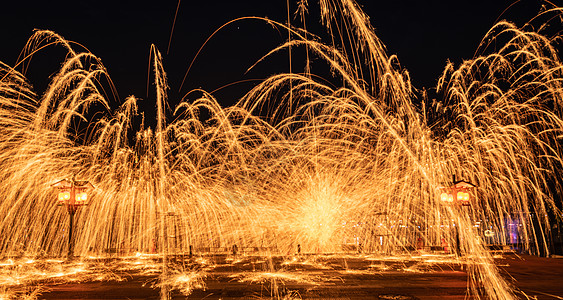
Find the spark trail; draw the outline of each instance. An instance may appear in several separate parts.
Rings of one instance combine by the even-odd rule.
[[[1,196],[0,253],[5,256],[61,256],[66,246],[65,229],[67,214],[55,205],[56,194],[49,186],[61,178],[85,178],[94,184],[90,205],[77,212],[76,255],[101,255],[110,249],[123,253],[148,252],[167,254],[212,247],[260,247],[278,254],[293,254],[298,249],[308,253],[336,253],[342,250],[342,245],[353,243],[363,251],[385,255],[413,248],[420,240],[425,245],[448,245],[459,248],[458,259],[468,261],[472,296],[506,300],[515,296],[497,271],[485,247],[484,228],[496,233],[493,243],[511,244],[509,226],[517,225],[522,247],[527,251],[548,251],[549,214],[560,216],[561,182],[557,175],[562,170],[562,64],[555,47],[560,36],[543,35],[548,26],[561,28],[561,8],[546,9],[530,22],[546,21],[540,26],[518,28],[509,22],[499,22],[485,36],[474,57],[458,66],[448,64],[438,82],[438,99],[417,98],[407,71],[401,68],[396,56],[388,56],[365,15],[353,0],[328,1],[320,0],[322,22],[334,38],[328,45],[300,28],[270,20],[263,20],[290,33],[291,39],[264,57],[289,49],[306,48],[307,57],[322,59],[343,84],[335,88],[318,81],[309,72],[272,75],[247,93],[235,106],[223,108],[211,94],[201,90],[190,92],[174,110],[174,121],[166,121],[167,94],[166,77],[158,49],[151,50],[158,106],[158,125],[155,132],[149,127],[132,128],[138,113],[137,98],[131,97],[117,105],[107,99],[107,92],[113,90],[99,82],[111,81],[100,59],[51,31],[36,31],[26,46],[23,59],[14,66],[0,64],[0,130]],[[43,94],[36,94],[20,69],[27,66],[30,57],[47,47],[63,47],[69,54]],[[438,187],[450,183],[453,175],[476,184],[470,207],[449,206],[440,201]],[[262,117],[266,107],[275,107]],[[300,1],[301,11],[308,3]]]

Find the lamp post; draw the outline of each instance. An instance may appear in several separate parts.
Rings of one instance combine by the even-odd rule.
[[[51,187],[59,189],[58,198],[58,205],[66,207],[69,214],[69,228],[68,251],[68,258],[72,258],[74,254],[72,235],[73,235],[73,222],[74,216],[79,207],[88,204],[88,197],[87,192],[95,187],[90,182],[86,181],[76,181],[74,175],[71,180],[64,179],[52,184]]]
[[[457,181],[455,175],[453,177],[453,184],[447,187],[442,186],[438,187],[441,192],[440,196],[440,200],[447,205],[451,205],[458,208],[466,206],[470,206],[471,195],[470,195],[469,191],[477,186],[469,182],[461,180]],[[459,256],[461,252],[460,250],[459,227],[459,223],[456,227],[456,252]]]

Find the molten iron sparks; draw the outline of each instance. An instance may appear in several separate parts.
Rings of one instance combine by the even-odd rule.
[[[162,267],[151,267],[147,260],[125,267],[163,273],[160,288],[179,287],[188,293],[194,286],[204,287],[201,275],[168,273],[167,255],[192,252],[232,252],[235,256],[254,251],[265,255],[342,253],[353,247],[357,252],[390,255],[400,252],[419,253],[440,251],[452,254],[452,261],[468,264],[470,294],[491,299],[513,299],[513,292],[499,274],[485,245],[520,243],[525,251],[547,251],[546,233],[551,229],[549,215],[562,216],[555,200],[561,189],[563,118],[563,65],[554,45],[561,36],[545,36],[542,29],[561,26],[561,8],[553,8],[540,12],[549,25],[521,28],[504,21],[492,27],[479,46],[476,57],[457,66],[449,63],[437,83],[437,99],[416,99],[406,70],[401,69],[396,56],[388,56],[364,13],[353,0],[320,1],[323,24],[336,35],[332,41],[350,40],[354,45],[324,44],[302,30],[269,20],[264,21],[292,32],[290,41],[271,52],[304,45],[308,54],[326,62],[343,85],[334,88],[314,79],[311,73],[273,75],[251,90],[235,106],[222,108],[213,96],[203,91],[191,91],[174,110],[174,122],[166,120],[167,84],[160,53],[152,47],[154,79],[157,92],[157,127],[132,128],[138,114],[137,99],[131,96],[118,105],[107,99],[101,79],[110,78],[100,60],[90,52],[78,52],[68,41],[51,31],[38,31],[29,39],[23,60],[12,67],[0,62],[0,161],[2,166],[0,200],[0,255],[7,257],[63,256],[68,240],[66,212],[56,206],[55,192],[48,187],[62,178],[77,176],[95,184],[89,205],[76,214],[75,253],[82,257],[114,254],[121,257],[143,252],[162,258]],[[27,285],[31,273],[45,280],[120,280],[118,275],[101,275],[75,262],[60,268],[48,262],[38,270],[23,261],[4,262],[16,266],[1,279],[4,286]],[[20,70],[47,43],[65,48],[69,54],[45,92],[38,96]],[[449,181],[454,174],[477,185],[468,208],[440,202],[438,187]],[[266,118],[260,117],[266,107],[275,107]],[[335,33],[334,24],[346,24]],[[300,1],[301,13],[307,4]]]

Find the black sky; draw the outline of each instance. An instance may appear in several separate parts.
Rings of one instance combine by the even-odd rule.
[[[48,29],[85,46],[102,60],[116,86],[121,99],[131,94],[146,99],[147,70],[150,44],[155,44],[164,56],[165,69],[168,74],[172,101],[192,89],[201,88],[210,91],[242,79],[263,78],[289,69],[284,53],[265,62],[246,75],[245,70],[270,50],[286,40],[285,32],[278,32],[264,22],[248,20],[230,25],[213,38],[197,59],[182,89],[178,94],[181,80],[197,51],[211,33],[227,22],[238,17],[249,16],[267,17],[281,22],[286,22],[286,0],[212,1],[181,1],[170,50],[166,53],[178,1],[115,1],[100,0],[96,1],[12,1],[0,10],[0,32],[2,36],[0,60],[12,66],[33,29]],[[448,59],[457,63],[472,57],[480,40],[497,19],[511,20],[521,25],[537,13],[542,3],[538,0],[521,0],[505,11],[514,1],[501,0],[493,1],[391,1],[357,0],[369,16],[376,33],[386,46],[389,54],[397,54],[402,65],[409,70],[414,85],[419,88],[434,86]],[[62,61],[52,50],[47,50],[30,65],[29,78],[40,90],[46,79]],[[229,105],[250,88],[253,84],[242,84],[223,89],[215,94],[223,105]],[[314,25],[321,21],[315,6],[311,5],[307,26],[315,31],[322,30]],[[295,1],[291,0],[292,13],[296,8]]]

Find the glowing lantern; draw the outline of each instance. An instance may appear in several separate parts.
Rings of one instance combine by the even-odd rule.
[[[92,189],[93,185],[87,181],[65,180],[61,180],[51,186],[59,189],[58,198],[58,205],[66,205],[68,210],[74,212],[79,206],[88,205],[88,199],[87,190]]]
[[[74,214],[80,206],[87,205],[88,201],[87,190],[94,188],[92,184],[87,181],[76,181],[73,176],[73,180],[61,180],[50,186],[59,189],[58,198],[58,204],[66,207],[69,213],[69,229],[68,256],[69,258],[73,257],[73,243],[72,239]]]
[[[442,187],[444,186],[439,187],[440,191],[441,189],[440,200],[445,203],[453,203],[458,204],[464,206],[470,206],[470,198],[469,189],[476,187],[473,184],[465,181],[455,181],[454,177],[454,184],[448,187]]]
[[[87,203],[87,193],[83,192],[76,194],[76,203],[79,205],[86,205]]]
[[[70,191],[67,191],[61,190],[58,195],[58,203],[59,205],[63,205],[67,203],[70,199]]]
[[[463,192],[464,191],[461,191],[457,192],[457,199],[458,201],[462,201],[464,203],[469,202],[469,193]]]

